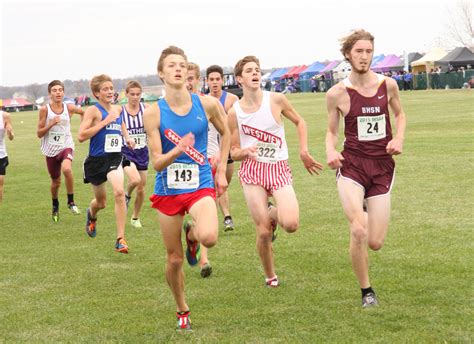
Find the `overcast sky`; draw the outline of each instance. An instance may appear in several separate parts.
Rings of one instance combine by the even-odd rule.
[[[155,73],[157,60],[162,50],[171,44],[183,48],[190,60],[204,68],[212,64],[232,66],[244,55],[255,55],[260,59],[262,68],[281,67],[312,63],[317,60],[340,59],[338,39],[354,28],[363,28],[375,35],[375,54],[401,54],[405,52],[426,51],[438,44],[447,31],[445,27],[447,8],[456,4],[456,0],[283,0],[133,0],[58,0],[52,1],[34,0],[0,0],[0,86],[14,86],[48,82],[54,79],[90,79],[94,74],[107,73],[113,78],[124,78]]]

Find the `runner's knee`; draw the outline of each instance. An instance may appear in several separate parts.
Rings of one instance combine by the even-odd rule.
[[[123,189],[118,189],[120,190],[114,190],[114,197],[116,200],[119,199],[124,199],[125,195],[125,193]]]
[[[368,243],[369,248],[375,251],[379,250],[383,247],[384,241],[382,240],[378,240],[370,239]]]
[[[59,187],[61,184],[61,179],[60,177],[58,178],[52,179],[52,187]]]
[[[363,224],[357,221],[355,221],[351,223],[351,235],[354,240],[359,243],[366,242],[368,237],[368,231]]]
[[[178,253],[173,252],[167,254],[167,264],[169,268],[173,270],[180,270],[183,264],[183,255]]]
[[[209,248],[214,247],[217,242],[217,237],[218,237],[217,233],[213,234],[209,234],[205,236],[207,237],[202,238],[201,242],[200,243],[206,247]]]
[[[299,226],[299,220],[295,218],[296,219],[292,219],[282,220],[282,222],[280,224],[283,229],[287,232],[289,233],[293,233],[296,232]]]

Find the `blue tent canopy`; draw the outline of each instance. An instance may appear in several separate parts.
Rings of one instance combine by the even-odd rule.
[[[312,77],[312,76],[317,74],[322,70],[324,69],[326,65],[320,62],[316,61],[306,68],[306,69],[299,73],[300,77],[301,77],[305,79]]]
[[[290,70],[290,68],[281,68],[270,75],[269,79],[274,80],[280,79],[281,76]]]

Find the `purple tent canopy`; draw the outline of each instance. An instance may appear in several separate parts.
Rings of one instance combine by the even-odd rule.
[[[336,60],[329,62],[324,69],[319,72],[321,73],[325,73],[330,71],[336,67],[340,62],[339,60]]]
[[[393,67],[397,66],[397,68],[394,68],[398,69],[400,65],[404,65],[403,64],[401,60],[398,56],[391,54],[386,56],[385,57],[385,58],[371,68],[374,72],[386,72],[395,69],[393,68]]]

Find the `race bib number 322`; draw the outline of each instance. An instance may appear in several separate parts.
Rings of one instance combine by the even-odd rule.
[[[381,139],[386,137],[386,127],[385,114],[377,116],[361,116],[357,117],[358,137],[359,141],[371,141]]]
[[[195,189],[199,187],[199,166],[196,164],[190,164],[174,163],[167,167],[167,182],[168,188],[173,189]]]
[[[275,163],[277,162],[277,158],[278,148],[277,144],[264,142],[259,141],[257,144],[257,161],[261,162],[270,163]]]

